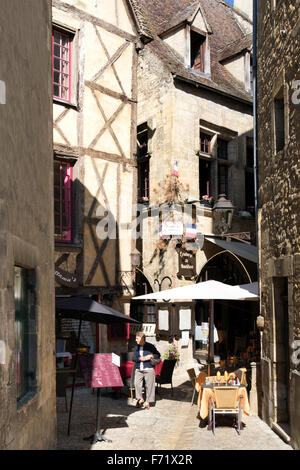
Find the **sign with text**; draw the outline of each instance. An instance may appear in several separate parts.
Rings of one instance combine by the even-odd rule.
[[[77,287],[79,286],[79,282],[76,274],[74,273],[70,273],[57,267],[55,269],[55,280],[60,284],[64,286],[73,287]]]
[[[180,279],[191,280],[195,279],[197,273],[196,272],[196,258],[195,253],[180,249],[178,251],[178,258],[179,270],[177,274],[178,278]]]
[[[90,355],[80,355],[80,364],[83,375],[85,380],[86,386],[92,388],[115,387],[123,387],[123,382],[119,370],[118,366],[113,363],[112,354],[97,354]]]
[[[131,324],[130,327],[130,333],[131,335],[135,335],[137,332],[138,331],[142,331],[144,332],[146,336],[155,336],[156,328],[156,324],[154,323],[143,323],[142,325],[138,324]]]

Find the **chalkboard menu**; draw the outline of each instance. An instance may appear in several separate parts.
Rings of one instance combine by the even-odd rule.
[[[112,354],[92,354],[88,355],[80,355],[80,364],[83,375],[85,380],[86,386],[93,388],[114,387],[123,387],[123,382],[119,370],[118,366],[112,363]]]

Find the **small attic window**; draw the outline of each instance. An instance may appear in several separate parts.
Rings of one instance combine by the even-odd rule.
[[[193,31],[191,31],[191,68],[203,73],[205,72],[205,59],[206,41],[206,37]]]

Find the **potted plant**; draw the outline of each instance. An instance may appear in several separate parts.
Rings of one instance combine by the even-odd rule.
[[[170,345],[169,346],[167,350],[163,355],[162,359],[165,360],[175,360],[175,361],[179,360],[179,356],[180,357],[178,348],[175,343],[174,340],[174,336],[172,339],[172,344]]]
[[[145,204],[149,203],[149,197],[145,196],[141,196],[143,197],[139,197],[138,200],[139,203]]]
[[[213,197],[208,195],[205,195],[201,197],[200,202],[203,205],[207,207],[212,207],[213,205],[214,199]]]

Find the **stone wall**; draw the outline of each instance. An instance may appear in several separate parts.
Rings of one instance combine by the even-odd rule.
[[[259,2],[258,46],[258,116],[259,176],[260,234],[261,312],[265,319],[265,329],[263,333],[263,343],[262,360],[264,369],[262,414],[264,419],[272,426],[280,424],[283,407],[287,407],[288,415],[282,420],[290,423],[290,433],[292,445],[296,448],[300,448],[299,408],[296,399],[299,392],[299,381],[300,373],[298,357],[300,334],[300,323],[299,286],[300,282],[299,255],[300,242],[299,229],[300,206],[299,199],[299,129],[300,107],[296,81],[300,78],[299,55],[300,51],[299,36],[299,14],[300,2],[288,1],[278,2],[263,2]],[[281,125],[285,134],[283,150],[276,151],[276,121],[274,100],[278,97],[280,92],[284,103],[284,111]],[[288,335],[285,347],[287,355],[283,354],[278,337],[282,319]],[[278,313],[282,307],[277,299],[279,288],[284,282],[288,283],[285,295],[286,303],[279,318]],[[283,376],[279,366],[283,361],[289,378]]]
[[[2,0],[1,5],[1,16],[0,23],[1,35],[0,54],[1,66],[0,79],[6,83],[5,104],[1,104],[0,134],[1,147],[0,197],[0,339],[2,346],[2,356],[0,366],[0,449],[16,450],[27,449],[54,449],[56,441],[56,417],[54,315],[53,188],[52,142],[51,63],[51,6],[49,0]],[[36,369],[37,390],[21,405],[17,400],[17,377],[14,290],[14,265],[34,270],[36,279],[35,293],[36,335],[37,364]]]

